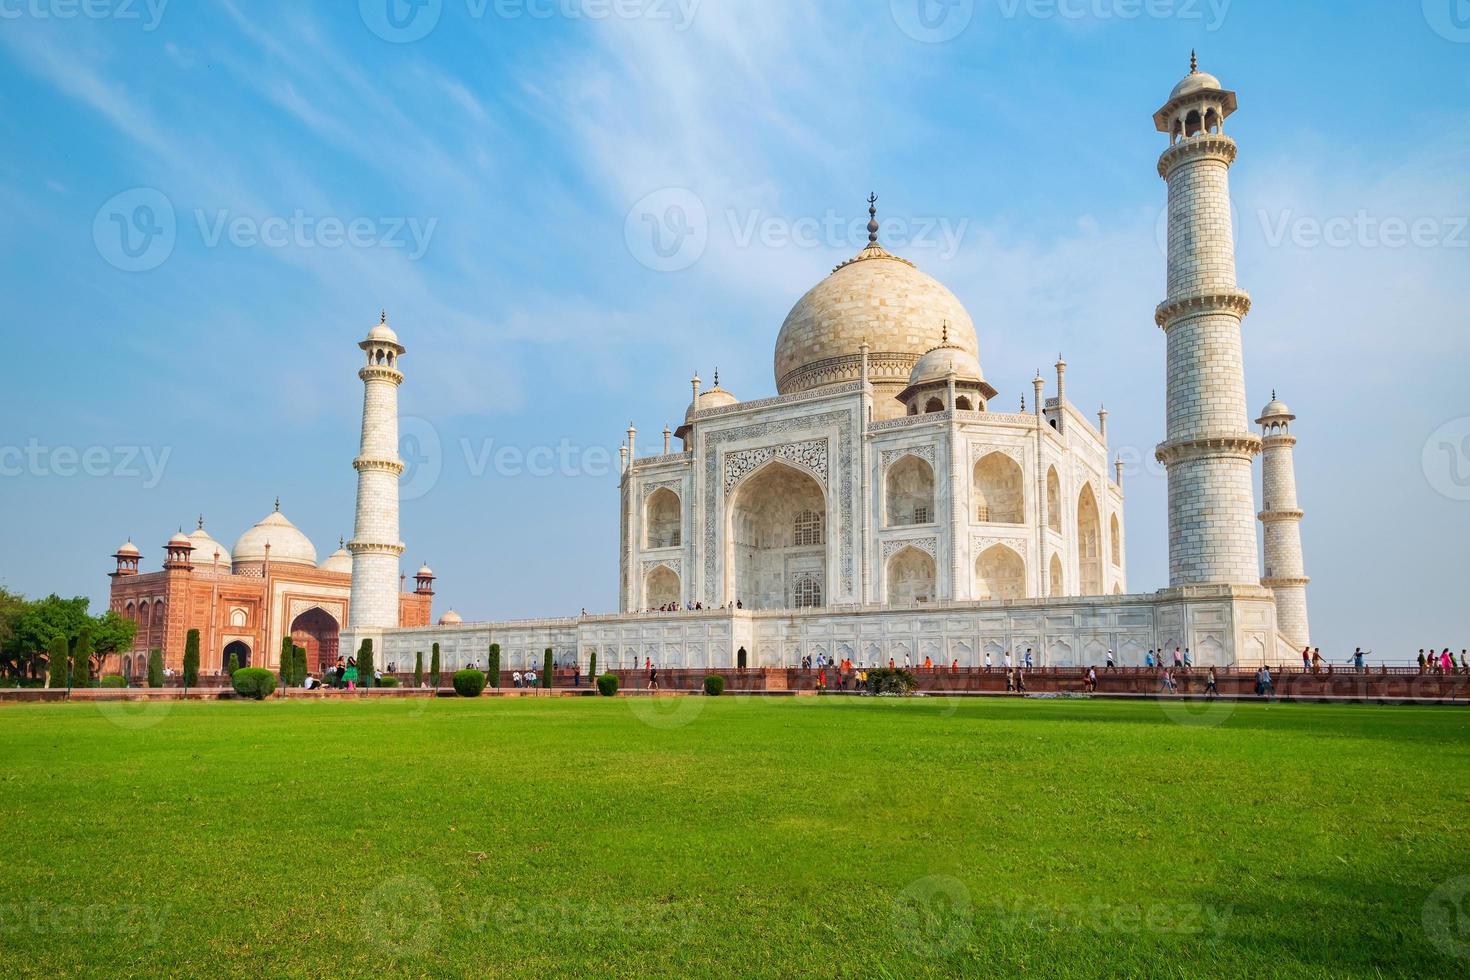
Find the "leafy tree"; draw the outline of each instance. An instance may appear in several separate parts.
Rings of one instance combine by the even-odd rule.
[[[358,666],[358,685],[364,688],[372,688],[374,684],[374,655],[372,639],[363,639],[357,658]]]
[[[500,689],[501,663],[501,647],[497,642],[489,645],[489,658],[487,679],[492,688]]]
[[[28,604],[23,596],[0,587],[0,659],[7,673],[18,675],[22,673],[25,666],[32,661],[32,654],[37,651],[22,649],[16,641],[16,622]]]
[[[94,643],[90,625],[83,627],[72,650],[72,670],[71,687],[91,687],[91,669],[94,650]]]
[[[68,686],[69,655],[67,639],[58,633],[51,641],[48,647],[49,671],[49,688],[64,688]]]
[[[424,665],[423,651],[417,651],[414,675],[414,685],[417,689],[423,686]]]
[[[83,627],[90,624],[87,612],[88,600],[85,596],[65,600],[53,594],[43,599],[27,602],[12,621],[13,641],[21,650],[49,650],[52,639],[57,636],[65,638],[69,643],[79,635]]]
[[[553,685],[554,657],[552,648],[546,648],[544,655],[544,668],[541,680],[541,686],[545,689],[550,689]]]
[[[164,666],[162,650],[155,647],[150,650],[148,658],[148,686],[154,688],[162,688],[165,684]]]
[[[440,645],[436,641],[432,646],[432,652],[430,670],[430,686],[436,689],[440,686],[441,672],[441,664]]]
[[[304,685],[307,672],[307,653],[304,647],[295,646],[293,650],[293,684],[298,687]]]
[[[99,616],[93,618],[92,629],[95,651],[100,655],[131,650],[138,624],[111,610],[107,610]]]
[[[229,656],[226,666],[226,670],[227,676],[232,677],[239,668],[238,655],[232,651]]]
[[[184,682],[185,687],[198,687],[198,682],[200,655],[200,633],[198,629],[191,629],[187,632],[183,666]]]
[[[131,649],[137,624],[109,610],[96,618],[87,614],[89,600],[85,597],[64,599],[54,594],[39,600],[25,601],[15,594],[0,590],[0,653],[5,669],[14,672],[42,651],[49,651],[53,638],[60,636],[67,640],[69,649],[85,628],[90,628],[93,653],[104,654]]]

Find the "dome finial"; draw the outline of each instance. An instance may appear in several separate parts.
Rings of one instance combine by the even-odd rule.
[[[202,530],[204,527],[204,517],[202,513],[198,516],[197,527],[198,530]]]
[[[1190,74],[1199,74],[1197,54],[1194,48],[1191,50],[1190,69]]]
[[[380,312],[380,324],[386,325],[386,309],[381,307]]]
[[[873,191],[868,198],[870,219],[868,224],[869,242],[870,246],[878,244],[878,240],[879,224],[876,217],[876,207],[877,195]]]
[[[719,375],[719,370],[716,366],[714,373],[714,382],[715,388],[719,388],[720,384]]]
[[[278,513],[280,512],[280,499],[277,495],[274,502],[274,511]]]
[[[1272,394],[1272,400],[1275,401],[1277,400],[1277,391],[1273,387]]]
[[[942,344],[948,345],[949,341],[949,325],[947,319],[943,321],[942,332]]]

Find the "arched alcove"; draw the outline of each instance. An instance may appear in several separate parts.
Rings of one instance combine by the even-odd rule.
[[[729,598],[751,609],[792,608],[796,603],[795,586],[798,580],[815,581],[820,586],[826,582],[826,503],[821,486],[812,475],[780,461],[769,463],[744,481],[736,492],[730,511]]]
[[[1024,524],[1024,476],[1020,465],[1005,453],[991,452],[975,463],[973,477],[976,520],[981,523]]]
[[[1048,597],[1060,597],[1066,595],[1062,564],[1059,555],[1053,554],[1049,566]]]
[[[658,609],[673,603],[677,604],[681,601],[679,576],[666,565],[659,565],[651,569],[645,577],[644,594],[646,608]]]
[[[1024,560],[1014,549],[998,543],[985,550],[976,560],[975,581],[975,598],[985,600],[1015,600],[1024,598],[1026,593]]]
[[[651,549],[678,547],[681,543],[681,509],[679,496],[669,488],[661,488],[650,494],[645,506],[645,547]]]
[[[887,565],[886,590],[889,602],[901,604],[933,601],[936,595],[937,571],[934,558],[919,548],[909,546],[903,548],[893,555]]]
[[[1101,543],[1101,522],[1096,498],[1090,484],[1085,484],[1079,496],[1077,508],[1078,552],[1080,575],[1078,595],[1103,595]]]
[[[905,455],[889,467],[885,480],[886,492],[886,511],[889,526],[903,526],[928,523],[935,519],[934,500],[935,483],[933,470],[929,463],[913,455]]]
[[[1114,567],[1121,567],[1121,556],[1122,548],[1120,520],[1117,514],[1113,514],[1110,519],[1110,553],[1111,561]]]
[[[1059,533],[1062,531],[1062,510],[1060,481],[1056,468],[1053,466],[1048,469],[1046,481],[1048,524],[1050,529]]]

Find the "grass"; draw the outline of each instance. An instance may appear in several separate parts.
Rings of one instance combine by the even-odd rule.
[[[1181,719],[1156,703],[973,700],[725,699],[200,703],[144,705],[29,705],[0,708],[0,813],[7,847],[0,873],[0,961],[6,974],[450,975],[811,975],[1464,976],[1470,869],[1470,712],[1445,708],[1240,704]]]

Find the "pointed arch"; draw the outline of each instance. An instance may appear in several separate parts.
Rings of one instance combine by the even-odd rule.
[[[927,461],[915,455],[907,454],[889,466],[885,475],[885,494],[887,522],[890,527],[929,523],[935,519],[935,480],[933,468]]]
[[[645,608],[657,609],[681,602],[680,585],[680,578],[668,565],[660,563],[649,570],[645,576],[644,585]]]
[[[1110,519],[1110,553],[1112,565],[1116,568],[1122,567],[1122,545],[1121,526],[1119,517],[1115,512]]]
[[[1100,512],[1092,485],[1087,482],[1079,494],[1077,506],[1077,523],[1078,557],[1080,575],[1078,595],[1104,595],[1102,569]]]
[[[887,562],[886,593],[890,603],[932,602],[936,595],[937,581],[937,567],[933,556],[916,547],[906,546],[895,553]]]
[[[1021,524],[1025,522],[1024,513],[1025,504],[1024,475],[1021,466],[1012,458],[1003,452],[990,452],[975,463],[973,474],[973,485],[975,520],[980,523]]]
[[[679,495],[669,488],[663,486],[650,494],[644,506],[645,548],[655,549],[681,546],[682,510]]]
[[[747,609],[780,609],[792,606],[797,579],[816,582],[821,597],[827,595],[827,505],[822,486],[810,471],[778,458],[763,465],[735,486],[727,513],[726,568],[728,601],[740,600]]]
[[[1007,545],[996,544],[988,548],[976,559],[975,582],[975,598],[982,600],[1016,600],[1025,598],[1026,589],[1025,580],[1026,572],[1024,558]]]
[[[1050,561],[1048,579],[1048,597],[1060,597],[1066,595],[1062,563],[1059,554],[1053,554]]]
[[[1060,480],[1055,465],[1048,467],[1046,482],[1047,504],[1047,523],[1051,530],[1061,533],[1062,529],[1062,509]]]

